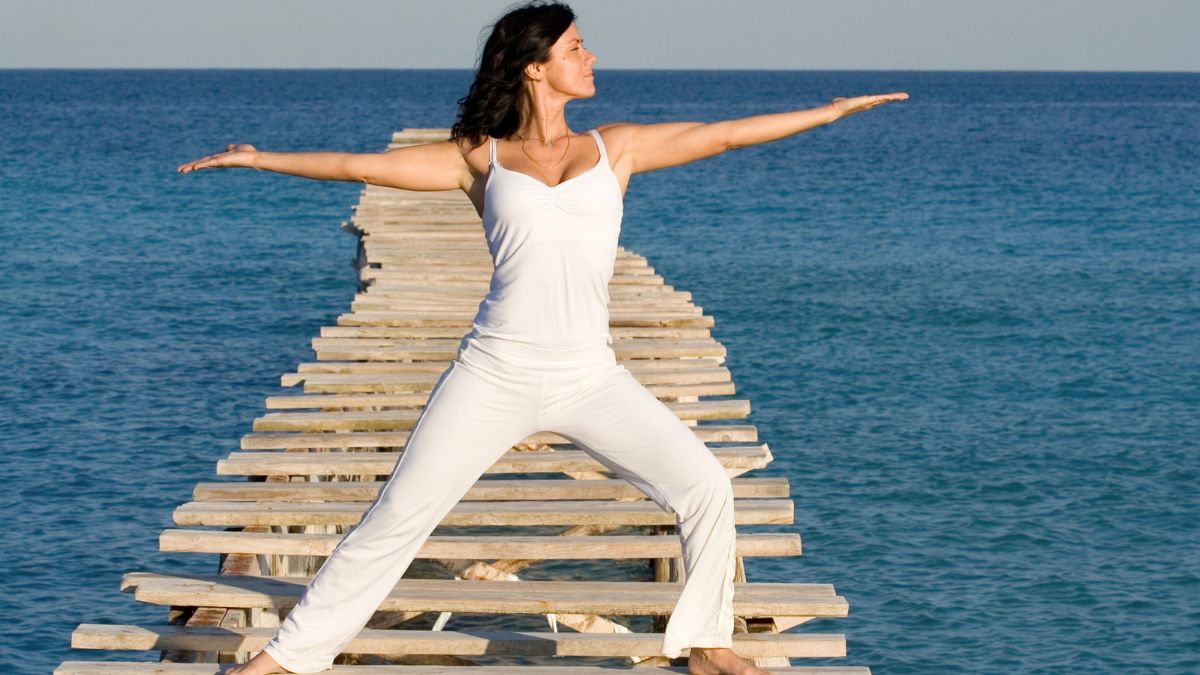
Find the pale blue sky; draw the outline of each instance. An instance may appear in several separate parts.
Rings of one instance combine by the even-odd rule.
[[[598,55],[597,68],[713,68],[919,70],[1135,70],[1200,71],[1200,0],[744,0],[577,0],[571,3],[588,46]],[[426,0],[422,2],[374,0],[0,0],[0,68],[58,67],[229,68],[472,68],[481,31],[512,2],[481,0]]]

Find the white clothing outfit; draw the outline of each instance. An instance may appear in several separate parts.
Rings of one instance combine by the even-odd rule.
[[[607,293],[620,219],[620,190],[598,131],[592,130],[601,158],[594,168],[555,187],[498,165],[492,139],[492,164],[485,193],[484,226],[496,267],[491,289],[456,356],[434,386],[393,473],[363,517],[330,554],[264,650],[290,672],[315,672],[327,669],[395,587],[428,536],[487,468],[518,442],[543,429],[562,435],[675,516],[687,578],[665,631],[661,654],[676,658],[687,647],[732,647],[735,558],[734,502],[730,480],[721,464],[689,427],[617,362],[608,332]]]
[[[480,304],[471,332],[544,347],[573,347],[594,343],[600,339],[610,343],[607,287],[612,277],[623,210],[622,193],[598,131],[591,131],[599,150],[599,161],[586,172],[550,187],[529,175],[502,167],[496,156],[495,138],[490,140],[491,169],[485,189],[483,227],[494,265],[489,292]]]

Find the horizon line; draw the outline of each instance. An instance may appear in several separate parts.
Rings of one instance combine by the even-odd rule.
[[[663,67],[659,68],[606,68],[596,72],[659,72],[664,71],[699,72],[901,72],[924,73],[1065,73],[1112,74],[1200,74],[1200,70],[1074,69],[1034,69],[1030,68],[1010,69],[870,68],[716,68]],[[475,67],[392,67],[326,66],[266,67],[250,66],[102,66],[98,67],[58,66],[0,67],[0,71],[177,71],[327,71],[334,70],[357,71],[458,71],[475,72]]]

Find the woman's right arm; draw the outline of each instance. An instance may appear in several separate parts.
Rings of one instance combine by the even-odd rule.
[[[470,170],[457,144],[452,140],[397,148],[380,153],[313,152],[263,152],[248,144],[228,145],[227,150],[176,167],[179,173],[210,168],[251,168],[318,180],[362,182],[375,185],[422,191],[461,189],[471,183]]]

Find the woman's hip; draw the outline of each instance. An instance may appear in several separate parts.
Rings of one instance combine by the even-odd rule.
[[[467,334],[460,342],[455,360],[465,364],[505,372],[564,372],[578,370],[583,371],[615,365],[616,359],[615,353],[607,341],[570,347],[547,347],[490,336]]]

